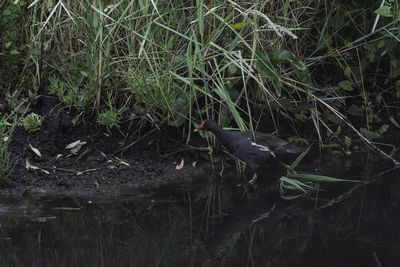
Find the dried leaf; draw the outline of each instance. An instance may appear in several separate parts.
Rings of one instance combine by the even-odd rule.
[[[34,153],[39,157],[41,158],[42,157],[41,153],[38,149],[34,147],[29,143],[29,146]]]
[[[117,159],[119,164],[127,166],[130,166],[130,164],[123,160],[117,157],[115,158]]]
[[[176,166],[176,170],[181,170],[183,168],[184,164],[184,160],[182,157],[180,164]]]
[[[91,168],[93,169],[88,169],[81,171],[77,172],[76,175],[80,175],[85,173],[88,172],[94,171],[98,170],[95,168]]]
[[[78,140],[74,142],[69,144],[64,148],[66,149],[71,149],[75,147],[75,146],[81,142],[82,141]]]
[[[62,154],[57,154],[56,156],[56,160],[64,155]]]
[[[192,161],[192,166],[195,167],[196,167],[196,166],[198,162],[199,161],[194,161],[193,163]]]
[[[96,180],[94,183],[96,187],[97,190],[99,187],[100,186],[98,181]]]
[[[80,113],[74,117],[71,121],[73,124],[73,126],[76,126],[78,124],[83,113],[82,111],[81,113]]]
[[[26,158],[26,163],[25,168],[28,170],[36,170],[41,168],[35,166],[31,164],[30,165],[29,158]]]
[[[75,143],[74,146],[73,145],[70,149],[72,150],[70,150],[73,155],[77,155],[77,154],[84,144],[85,145],[87,143],[86,141],[80,142],[80,139],[78,143],[74,142]]]
[[[41,168],[38,167],[31,164],[30,165],[29,158],[26,158],[26,164],[25,166],[27,170],[40,170],[46,174],[50,174],[50,172]]]
[[[107,157],[105,153],[99,150],[98,151],[102,157],[106,158]]]

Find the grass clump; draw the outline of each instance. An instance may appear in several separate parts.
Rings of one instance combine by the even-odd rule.
[[[121,110],[117,110],[113,107],[112,102],[112,96],[109,92],[108,97],[108,105],[109,109],[100,113],[97,119],[97,123],[106,127],[107,130],[110,134],[111,128],[115,127],[119,128],[121,123],[122,109]]]
[[[42,125],[42,118],[41,116],[33,112],[29,114],[23,119],[22,118],[22,123],[24,127],[24,128],[28,133],[32,133],[36,131],[39,131]]]

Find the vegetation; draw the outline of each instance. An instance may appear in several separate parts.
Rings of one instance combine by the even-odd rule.
[[[0,181],[4,179],[10,175],[15,165],[15,161],[11,158],[11,154],[8,150],[8,146],[12,139],[13,134],[15,126],[18,124],[19,120],[18,121],[15,111],[14,113],[2,115],[0,121]],[[19,106],[16,110],[19,110]]]
[[[72,1],[35,1],[31,2],[7,0],[1,3],[0,27],[5,34],[1,36],[0,68],[4,74],[0,85],[2,95],[16,91],[20,97],[37,97],[41,85],[47,89],[47,93],[55,95],[64,103],[83,111],[96,110],[98,123],[110,129],[131,118],[142,118],[160,125],[172,125],[192,128],[192,123],[210,116],[223,125],[235,124],[241,129],[254,130],[269,120],[278,131],[280,121],[285,120],[294,125],[313,124],[321,145],[338,147],[348,154],[355,138],[359,138],[386,156],[391,157],[372,143],[391,127],[399,127],[398,104],[400,97],[400,58],[399,3],[395,1],[382,1],[381,6],[375,1],[262,1],[256,2],[208,1],[111,1],[101,0],[76,2]]]
[[[42,120],[41,116],[35,113],[29,113],[23,120],[22,118],[22,123],[26,131],[30,133],[40,130],[40,129],[42,125],[41,119]]]

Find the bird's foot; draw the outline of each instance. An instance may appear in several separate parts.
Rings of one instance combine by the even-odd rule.
[[[256,172],[255,171],[253,177],[248,183],[250,184],[254,184],[256,181],[258,177]]]

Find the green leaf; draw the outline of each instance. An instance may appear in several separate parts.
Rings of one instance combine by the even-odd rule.
[[[304,152],[302,152],[290,166],[290,170],[291,168],[292,170],[296,168],[301,161],[302,161],[304,157],[309,151],[311,147],[310,145]]]
[[[352,143],[352,139],[350,137],[346,136],[345,135],[344,143],[347,148],[350,147],[351,143]]]
[[[382,40],[380,40],[378,44],[378,48],[381,48],[385,46],[386,42],[383,38]]]
[[[249,24],[249,22],[241,22],[239,23],[233,24],[229,24],[230,27],[235,30],[239,30],[243,28]]]
[[[374,11],[375,13],[384,17],[392,17],[391,8],[390,6],[383,6],[379,8]]]
[[[354,104],[353,104],[345,111],[351,115],[356,116],[360,116],[361,118],[364,114],[364,110],[363,107],[358,106]]]
[[[291,65],[298,79],[303,83],[311,85],[312,83],[311,77],[308,71],[306,64],[301,60],[291,51],[282,49],[283,50],[276,50],[268,53],[268,56],[272,64],[287,63]]]
[[[289,174],[288,177],[292,179],[298,179],[310,181],[315,182],[360,182],[362,181],[354,180],[350,180],[346,179],[338,178],[322,175],[313,174],[305,173],[299,173],[295,174]]]
[[[12,55],[18,55],[19,53],[19,51],[18,51],[14,49],[15,50],[11,50],[10,53]]]
[[[290,51],[286,50],[276,50],[269,53],[268,52],[268,56],[273,64],[286,63],[288,63],[292,65],[292,67],[296,68],[296,69],[305,71],[307,68],[304,62],[298,59],[294,53]]]
[[[344,71],[345,76],[349,78],[350,76],[351,78],[351,74],[352,72],[350,67],[346,67]]]
[[[379,130],[377,131],[381,134],[382,134],[386,132],[389,127],[389,125],[387,124],[383,124]]]
[[[352,87],[353,83],[352,82],[348,80],[345,80],[340,82],[339,81],[338,86],[341,88],[346,91],[352,91],[355,89]]]
[[[7,16],[11,15],[11,12],[8,8],[3,11],[3,16]]]
[[[172,113],[174,120],[174,122],[170,124],[174,126],[179,126],[181,125],[188,119],[191,108],[192,102],[191,91],[188,91],[185,93],[177,99],[176,100],[175,104],[172,108]]]
[[[255,67],[258,72],[266,75],[273,85],[275,89],[277,95],[280,96],[281,94],[281,85],[280,78],[276,72],[275,69],[271,63],[270,59],[266,56],[260,53],[261,52],[255,52],[256,56]]]
[[[372,140],[377,138],[380,137],[380,134],[376,132],[370,131],[368,129],[364,128],[360,128],[360,131],[364,136],[365,137],[369,140]]]

